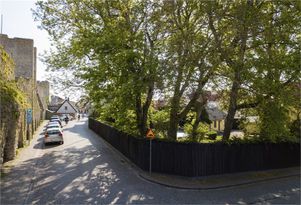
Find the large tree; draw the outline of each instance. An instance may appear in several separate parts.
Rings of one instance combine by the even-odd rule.
[[[274,123],[274,127],[285,124],[282,130],[286,129],[287,116],[284,111],[291,107],[297,107],[296,98],[291,88],[301,79],[298,67],[300,47],[297,41],[300,24],[300,6],[297,2],[248,0],[244,1],[208,1],[186,0],[156,1],[132,0],[122,1],[72,0],[50,0],[46,1],[38,1],[34,15],[41,23],[41,27],[47,30],[56,49],[44,57],[50,68],[67,70],[76,77],[76,85],[84,87],[101,117],[126,131],[144,136],[148,125],[149,110],[155,91],[160,90],[168,101],[169,120],[168,127],[168,138],[176,139],[179,122],[202,100],[201,96],[206,85],[210,82],[222,79],[224,83],[217,85],[226,92],[227,115],[223,140],[228,140],[237,110],[252,109],[261,117],[261,130],[268,130],[270,116],[277,116],[286,123]],[[197,125],[201,109],[195,109],[197,112],[195,121]]]
[[[143,1],[79,1],[75,0],[67,1],[38,1],[36,12],[34,12],[36,19],[41,21],[42,27],[47,30],[55,46],[55,51],[46,56],[46,62],[55,69],[61,68],[75,70],[77,76],[84,80],[86,89],[96,107],[109,109],[113,118],[115,118],[117,126],[128,123],[119,121],[131,116],[127,115],[131,109],[136,117],[136,127],[142,137],[145,133],[147,128],[147,122],[148,110],[151,103],[155,86],[155,82],[158,77],[158,56],[156,48],[156,43],[160,28],[153,23],[159,20],[156,17],[158,10],[155,3],[151,3]]]
[[[167,38],[165,46],[166,52],[166,63],[169,74],[166,81],[168,85],[166,90],[171,92],[169,125],[168,132],[168,137],[172,139],[176,139],[179,122],[183,119],[196,103],[197,100],[200,99],[204,87],[213,74],[216,62],[214,58],[214,50],[212,50],[208,25],[205,17],[204,2],[187,0],[176,0],[172,1],[166,1],[164,5],[165,16],[166,22]],[[180,102],[184,100],[184,104]]]
[[[296,42],[297,30],[300,26],[298,19],[300,19],[300,14],[297,2],[280,1],[268,2],[252,0],[229,3],[218,1],[208,3],[207,12],[208,20],[211,31],[214,36],[217,50],[220,58],[224,64],[224,70],[218,74],[226,78],[230,88],[227,100],[228,108],[223,139],[228,141],[233,124],[235,115],[237,110],[254,108],[261,119],[265,123],[261,130],[265,130],[269,119],[274,116],[267,117],[269,104],[270,99],[278,99],[280,93],[287,93],[288,85],[297,83],[300,78],[298,68],[298,47]],[[274,105],[273,112],[277,116],[284,121],[277,123],[282,124],[286,121],[284,116]],[[277,101],[278,106],[282,104],[284,109],[284,104]],[[263,136],[268,133],[262,132]]]

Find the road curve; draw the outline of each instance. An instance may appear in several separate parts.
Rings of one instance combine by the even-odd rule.
[[[295,177],[249,185],[216,190],[185,190],[170,188],[149,182],[140,178],[135,168],[126,162],[108,145],[103,140],[87,127],[87,118],[80,121],[71,121],[68,125],[64,127],[64,139],[65,143],[62,145],[56,145],[44,146],[41,134],[32,145],[26,149],[26,158],[17,165],[15,167],[9,175],[1,179],[1,204],[253,204],[251,203],[298,204],[300,201],[300,190],[299,177]]]

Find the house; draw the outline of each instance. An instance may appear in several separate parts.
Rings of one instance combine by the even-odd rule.
[[[58,108],[56,112],[57,115],[61,115],[68,114],[74,117],[76,117],[76,115],[78,112],[78,110],[73,102],[69,101],[69,98],[67,98]]]
[[[224,130],[225,123],[226,113],[225,113],[218,108],[218,106],[214,106],[214,105],[207,104],[205,107],[207,113],[209,118],[212,122],[209,126],[210,130],[214,130],[219,132],[223,132]]]

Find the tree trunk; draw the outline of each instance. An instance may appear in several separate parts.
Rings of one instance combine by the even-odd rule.
[[[192,133],[192,137],[193,141],[197,141],[197,129],[199,125],[200,121],[201,112],[203,108],[203,105],[202,105],[198,103],[196,103],[197,105],[195,106],[196,108],[195,107],[196,111],[196,117],[195,121],[193,125]]]
[[[179,117],[178,113],[179,109],[179,103],[180,99],[177,92],[175,94],[172,100],[169,120],[168,137],[169,138],[175,140],[177,139],[177,135],[179,120],[180,120]]]
[[[168,132],[168,137],[171,139],[175,140],[177,139],[177,135],[179,120],[177,113],[177,109],[172,109],[170,115],[169,127]]]
[[[141,132],[142,136],[145,136],[147,131],[148,125],[147,127],[148,113],[149,107],[150,107],[153,96],[154,86],[154,82],[153,82],[149,85],[146,101],[143,106],[142,112],[141,127]]]
[[[228,113],[226,118],[224,131],[223,136],[223,141],[227,141],[230,137],[230,134],[233,126],[234,118],[236,112],[237,102],[237,97],[240,84],[238,81],[238,80],[235,79],[233,82],[231,90],[229,107],[228,108]],[[241,74],[237,73],[234,75],[237,76]],[[238,70],[237,72],[239,72]]]
[[[141,105],[141,94],[139,94],[141,93],[137,94],[136,99],[136,124],[139,131],[140,137],[143,137],[144,135],[142,124],[142,115],[143,113]]]
[[[248,31],[249,29],[246,21],[247,11],[252,6],[251,1],[248,1],[246,8],[241,12],[244,12],[243,16],[244,17],[240,20],[244,22],[243,26],[242,31],[239,37],[241,41],[240,42],[238,57],[238,60],[236,64],[230,63],[230,65],[233,69],[234,73],[234,77],[231,90],[230,98],[230,102],[227,115],[225,124],[225,128],[223,136],[223,141],[225,141],[229,140],[231,132],[233,125],[235,113],[236,113],[237,105],[238,92],[240,88],[241,82],[241,73],[244,69],[244,63],[246,47],[248,35]]]

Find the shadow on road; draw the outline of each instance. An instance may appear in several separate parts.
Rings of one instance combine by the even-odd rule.
[[[18,169],[19,174],[23,173],[19,179],[10,184],[7,184],[1,191],[2,196],[6,196],[2,200],[2,204],[14,204],[20,195],[13,191],[17,187],[22,187],[24,183],[29,183],[30,178],[24,172],[28,173],[28,171],[32,172],[32,170],[28,170],[28,167],[35,167],[37,168],[35,173],[31,173],[29,176],[36,174],[37,179],[36,179],[33,187],[34,191],[30,196],[26,202],[30,204],[84,204],[115,203],[123,203],[128,200],[128,196],[136,193],[129,193],[124,186],[120,186],[121,180],[113,169],[119,170],[116,166],[103,156],[91,145],[78,149],[68,148],[63,151],[56,151],[45,154],[43,157],[37,160],[29,160],[24,162]],[[22,192],[21,197],[26,197],[26,189],[18,190],[17,193]],[[140,197],[133,197],[132,202],[136,200],[143,201]],[[118,201],[122,198],[122,202]]]
[[[87,121],[80,121],[65,129],[64,132],[73,133],[75,138],[70,144],[47,146],[48,147],[41,146],[42,140],[37,143],[35,149],[50,149],[41,158],[28,160],[17,166],[2,184],[1,191],[1,204],[130,204],[177,204],[181,203],[208,204],[235,204],[239,203],[246,204],[250,202],[259,202],[253,199],[255,198],[264,204],[267,197],[272,197],[279,192],[284,193],[289,188],[273,188],[282,186],[281,182],[269,186],[265,185],[258,189],[254,185],[252,189],[245,187],[234,190],[234,189],[210,191],[191,191],[168,188],[159,185],[146,182],[137,177],[129,167],[120,162],[120,158],[116,157],[111,149],[102,143],[92,131],[87,128]],[[56,146],[61,146],[65,149],[54,149]],[[25,199],[29,196],[25,202],[20,199]]]
[[[1,190],[2,199],[1,204],[23,204],[99,204],[109,204],[114,203],[125,204],[128,200],[132,203],[153,199],[145,194],[143,194],[135,188],[128,188],[128,176],[123,171],[125,167],[120,166],[120,162],[116,162],[110,155],[110,150],[104,147],[99,151],[88,141],[87,130],[85,121],[82,122],[78,122],[64,130],[68,134],[76,134],[77,140],[69,144],[64,145],[63,150],[53,149],[54,148],[63,145],[50,145],[44,146],[42,137],[38,138],[38,143],[34,145],[34,149],[52,149],[52,150],[47,152],[40,158],[25,161],[17,167],[15,172],[11,173],[7,180],[12,183],[5,183]],[[27,198],[28,189],[31,185],[33,191],[26,201],[20,201],[21,198]],[[74,146],[75,144],[82,145],[81,142],[85,142],[83,146]],[[133,181],[137,180],[141,181],[135,177]],[[18,180],[11,180],[18,177]],[[26,184],[33,184],[25,187]],[[35,175],[36,179],[32,180]]]

